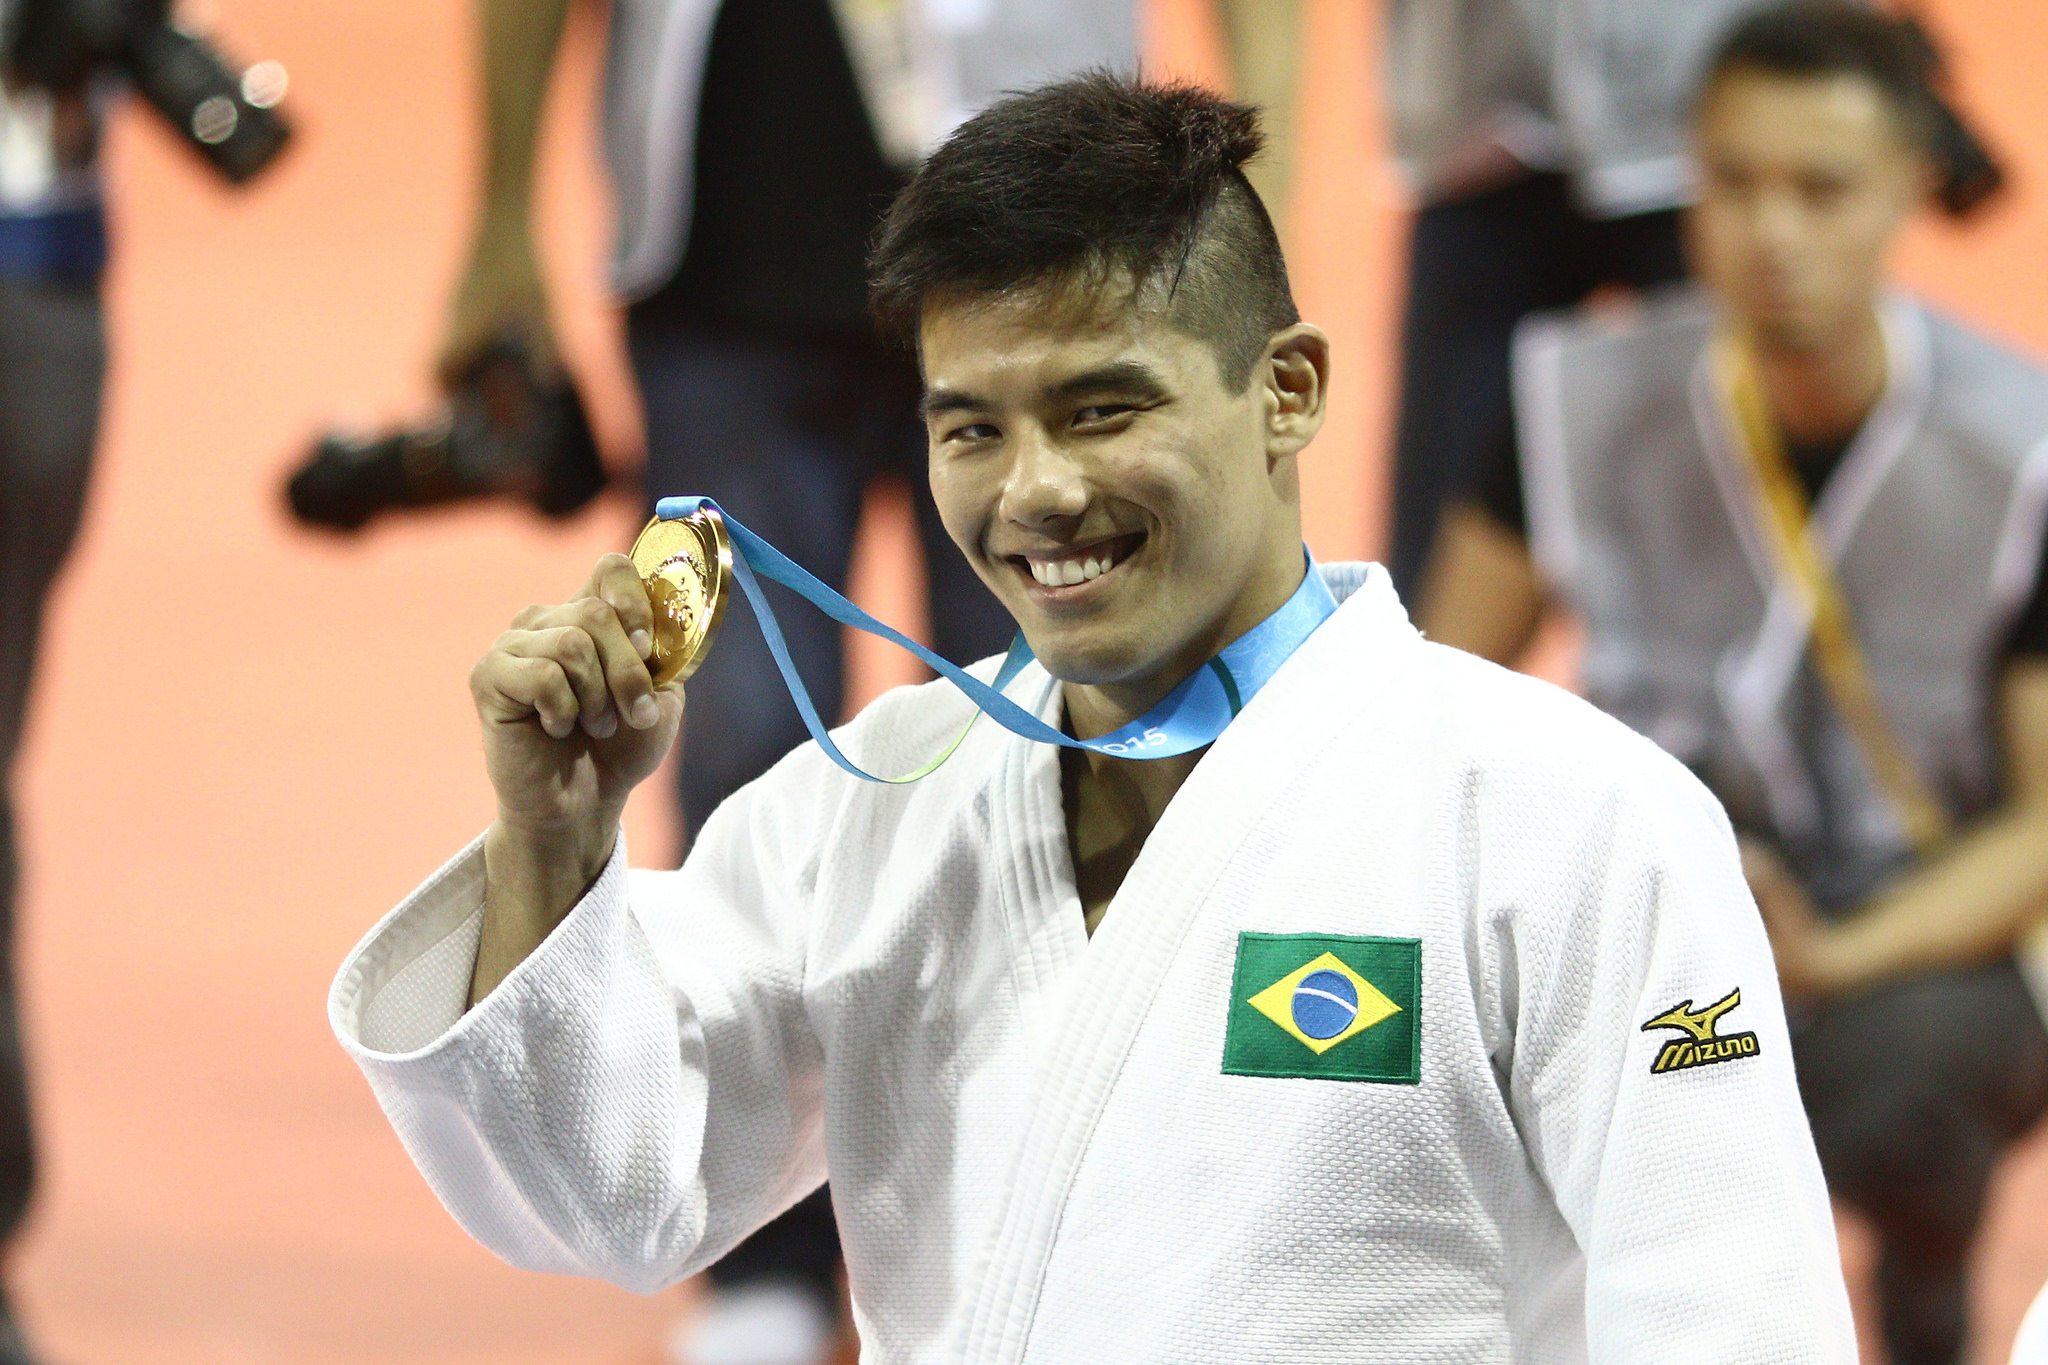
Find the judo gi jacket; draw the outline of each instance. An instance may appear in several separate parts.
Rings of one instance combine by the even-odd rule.
[[[982,723],[938,774],[904,787],[859,783],[807,745],[718,809],[679,872],[627,872],[624,847],[547,940],[486,999],[465,1013],[484,890],[481,846],[466,849],[376,927],[340,969],[330,1017],[429,1182],[468,1231],[513,1263],[653,1290],[702,1268],[829,1175],[868,1362],[1026,1362],[1851,1362],[1856,1358],[1828,1202],[1799,1100],[1770,955],[1719,807],[1685,771],[1646,740],[1564,692],[1421,640],[1379,569],[1324,568],[1343,605],[1247,704],[1174,797],[1091,938],[1074,888],[1056,751]],[[945,745],[972,708],[940,683],[887,693],[840,733],[847,751],[871,770],[904,771]],[[1009,694],[1056,721],[1059,685],[1034,664]]]

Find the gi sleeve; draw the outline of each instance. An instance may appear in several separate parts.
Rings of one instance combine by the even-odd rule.
[[[1728,1365],[1856,1362],[1857,1356],[1828,1197],[1795,1081],[1791,1048],[1771,953],[1721,808],[1680,766],[1631,736],[1630,776],[1602,798],[1556,803],[1545,842],[1552,852],[1494,931],[1508,945],[1504,1007],[1514,1042],[1507,1075],[1510,1104],[1529,1150],[1585,1254],[1587,1354],[1593,1365],[1659,1360]]]
[[[595,1277],[648,1293],[700,1270],[824,1180],[821,1056],[803,1010],[805,905],[787,872],[806,861],[763,789],[774,773],[720,807],[679,872],[627,872],[624,835],[599,879],[547,939],[474,1009],[464,1010],[482,924],[484,857],[481,839],[459,854],[373,929],[344,962],[329,996],[330,1020],[421,1172],[459,1224],[498,1255],[522,1268]]]

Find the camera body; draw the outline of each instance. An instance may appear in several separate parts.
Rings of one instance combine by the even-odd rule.
[[[169,0],[0,0],[0,55],[12,80],[60,91],[79,88],[99,66],[113,66],[125,71],[146,100],[178,131],[189,146],[227,180],[240,185],[272,162],[290,138],[289,125],[275,107],[285,90],[283,68],[265,62],[239,72],[204,40],[179,28],[169,16]]]

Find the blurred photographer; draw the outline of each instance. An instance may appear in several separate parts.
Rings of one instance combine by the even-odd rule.
[[[109,250],[96,163],[104,111],[124,84],[134,84],[216,171],[237,184],[253,175],[279,151],[287,133],[272,108],[283,91],[283,69],[270,62],[240,73],[231,70],[199,40],[170,26],[164,5],[111,0],[0,0],[0,1241],[12,1239],[28,1204],[34,1178],[34,1147],[17,1013],[12,930],[18,869],[9,792],[38,640],[44,599],[78,527],[95,439],[107,356],[99,286]],[[36,1360],[0,1294],[0,1365]]]

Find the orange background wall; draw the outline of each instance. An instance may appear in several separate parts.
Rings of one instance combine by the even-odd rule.
[[[634,504],[620,496],[565,528],[493,507],[385,527],[351,542],[304,535],[281,516],[277,481],[311,431],[334,416],[378,423],[420,410],[439,308],[459,258],[475,148],[468,6],[459,0],[220,0],[211,16],[234,49],[287,63],[304,137],[279,172],[242,198],[216,190],[144,116],[124,114],[110,149],[120,259],[110,284],[116,357],[100,466],[83,538],[59,591],[17,793],[27,856],[24,940],[31,1036],[48,1157],[43,1198],[18,1262],[24,1312],[62,1361],[261,1363],[645,1363],[678,1303],[507,1270],[455,1230],[407,1163],[322,1018],[326,981],[350,942],[490,815],[462,678],[512,609],[569,590],[593,557],[631,534]],[[1374,84],[1375,9],[1367,0],[1312,0],[1292,258],[1304,306],[1337,340],[1336,413],[1305,469],[1310,537],[1326,559],[1370,553],[1380,542],[1401,210],[1383,159]],[[2036,71],[2048,46],[2048,9],[2032,0],[1942,0],[1925,7],[1952,45],[1969,104],[2013,164],[2019,192],[1979,228],[1917,230],[1901,256],[1903,276],[1970,317],[2048,354],[2048,96]],[[546,157],[544,222],[563,330],[597,392],[607,444],[630,453],[636,427],[599,278],[603,217],[586,121],[598,32],[586,17],[574,32]],[[1986,1250],[1984,1362],[2000,1360],[2023,1294],[2048,1276],[2048,1153],[2038,1145],[2006,1175]],[[875,498],[856,592],[893,619],[910,620],[899,497]],[[1157,66],[1221,78],[1216,42],[1198,0],[1153,0],[1147,40]],[[645,858],[673,852],[666,812],[652,799],[630,813],[631,837]],[[899,674],[888,657],[861,652],[866,692]]]

